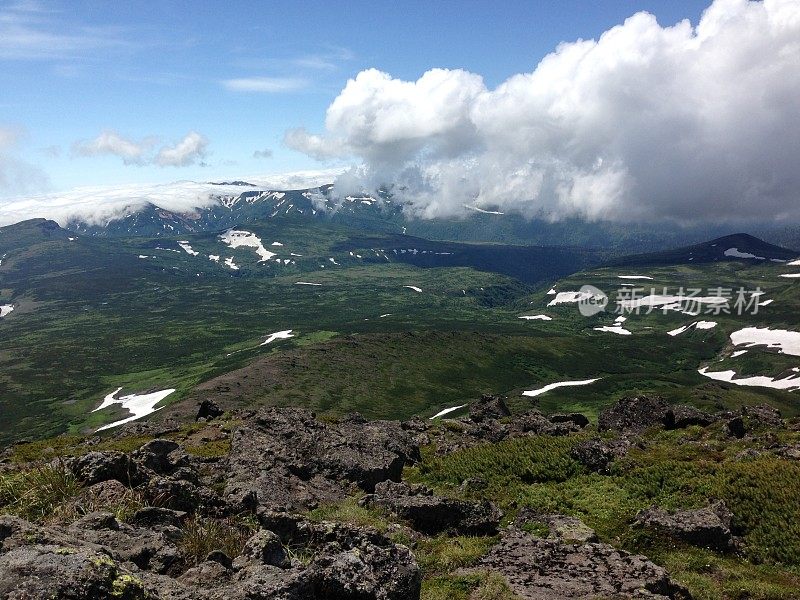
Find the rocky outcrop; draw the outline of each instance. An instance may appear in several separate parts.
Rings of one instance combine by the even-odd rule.
[[[631,446],[631,442],[625,439],[608,440],[592,439],[580,442],[574,446],[571,452],[572,457],[591,471],[603,474],[608,474],[612,461],[625,455]]]
[[[732,551],[736,545],[731,530],[732,513],[723,502],[716,502],[705,508],[678,511],[670,513],[659,507],[652,507],[640,512],[636,518],[635,525],[653,529],[672,538],[692,545],[724,552]]]
[[[777,409],[767,405],[758,405],[754,406],[745,406],[735,413],[729,413],[724,416],[728,419],[726,424],[729,435],[740,439],[751,433],[767,430],[772,430],[786,428],[780,413]]]
[[[100,452],[87,452],[79,457],[66,460],[66,464],[78,480],[85,484],[90,485],[112,480],[125,484],[137,483],[140,479],[137,467],[126,454],[114,451]]]
[[[375,494],[367,499],[367,503],[383,507],[409,523],[412,528],[427,535],[436,535],[440,533],[447,533],[451,535],[496,535],[502,512],[490,502],[471,502],[437,496],[423,486],[410,486],[404,483],[396,483],[386,481],[376,486]]]
[[[312,523],[300,517],[289,517],[295,528],[283,532],[285,537],[264,528],[255,532],[246,543],[240,555],[231,559],[220,552],[213,552],[206,560],[188,568],[180,543],[182,532],[169,524],[147,529],[118,523],[112,515],[95,513],[65,528],[42,527],[11,517],[0,517],[0,598],[105,600],[114,598],[131,600],[156,599],[242,600],[255,598],[282,600],[415,600],[420,594],[420,571],[410,551],[374,532],[327,523]],[[289,557],[286,550],[289,546],[312,557],[307,563]]]
[[[690,598],[688,591],[669,577],[665,570],[642,556],[632,555],[602,543],[569,543],[562,540],[538,537],[512,526],[502,536],[500,541],[479,563],[478,568],[487,569],[501,574],[516,595],[525,600],[579,599],[594,598],[617,599],[686,600]]]
[[[345,419],[339,422],[320,422],[311,412],[297,409],[264,409],[256,414],[232,435],[225,496],[235,505],[251,509],[259,505],[273,508],[296,510],[312,508],[321,502],[340,499],[357,490],[372,492],[378,483],[389,480],[399,482],[404,464],[419,459],[419,449],[408,432],[395,422],[379,421],[366,422],[362,419]]]
[[[598,428],[601,432],[610,430],[619,432],[632,431],[643,431],[652,427],[663,427],[667,421],[672,406],[662,398],[642,395],[623,398],[619,402],[600,413],[598,421]]]
[[[205,399],[198,404],[198,410],[195,419],[197,421],[209,421],[221,416],[225,413],[224,412],[217,403],[209,399]]]
[[[503,396],[483,395],[479,400],[471,404],[469,408],[469,418],[474,422],[481,422],[487,420],[494,420],[510,416],[511,412],[506,405]]]

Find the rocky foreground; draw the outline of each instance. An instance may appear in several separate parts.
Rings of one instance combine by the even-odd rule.
[[[419,550],[432,540],[461,544],[470,539],[487,539],[487,552],[451,569],[462,578],[491,575],[499,584],[474,598],[609,598],[688,599],[691,592],[654,561],[611,545],[575,516],[544,513],[511,503],[502,510],[485,492],[487,481],[467,477],[447,494],[402,479],[426,454],[442,457],[518,438],[574,436],[569,458],[581,472],[598,479],[610,474],[616,461],[646,445],[645,432],[716,428],[725,444],[786,429],[786,422],[769,406],[709,414],[687,406],[671,406],[656,398],[628,397],[600,415],[597,432],[581,414],[544,415],[535,410],[512,417],[501,398],[486,396],[471,406],[469,417],[440,423],[416,419],[406,422],[366,421],[358,415],[324,420],[305,410],[268,408],[225,415],[211,402],[204,402],[192,427],[170,421],[129,424],[109,438],[94,437],[63,447],[62,456],[31,456],[33,445],[7,448],[0,466],[0,569],[0,598],[110,598],[412,600],[420,597],[425,572],[418,562]],[[675,544],[733,556],[744,547],[727,504],[709,498],[705,506],[673,511],[656,505],[638,512],[631,527]],[[354,510],[381,516],[384,528],[343,519],[325,520],[323,508],[350,501]],[[772,442],[761,450],[791,462],[800,458],[800,447]]]

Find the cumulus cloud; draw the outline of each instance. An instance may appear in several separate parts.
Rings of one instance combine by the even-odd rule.
[[[147,154],[155,143],[154,138],[146,138],[138,142],[122,136],[118,132],[111,130],[105,130],[94,139],[75,142],[72,149],[74,155],[85,157],[111,155],[121,158],[126,165],[142,165],[148,161]]]
[[[168,166],[181,167],[192,165],[203,159],[207,155],[208,140],[201,134],[191,130],[182,140],[173,145],[161,147],[157,153],[153,154],[158,138],[154,136],[150,136],[138,141],[125,137],[113,130],[105,130],[94,139],[75,142],[72,147],[73,156],[87,157],[98,156],[116,156],[122,159],[125,165],[143,165],[154,164],[164,167]]]
[[[246,190],[240,186],[188,181],[180,181],[166,184],[140,184],[117,186],[83,187],[63,192],[20,197],[0,201],[0,227],[31,218],[48,218],[56,221],[63,226],[74,220],[100,225],[137,211],[150,204],[172,211],[182,213],[217,204],[222,196],[237,196]],[[251,177],[245,179],[261,190],[285,190],[313,188],[330,182],[341,173],[340,169],[317,170]]]
[[[284,144],[318,159],[351,158],[362,164],[337,181],[340,192],[349,187],[371,188],[393,182],[413,213],[427,218],[461,213],[464,205],[491,207],[555,219],[568,216],[622,220],[762,218],[800,219],[800,4],[795,0],[715,0],[694,27],[688,20],[664,28],[649,13],[638,13],[594,39],[561,44],[530,72],[512,76],[494,89],[488,89],[479,75],[460,70],[432,69],[415,81],[403,81],[374,69],[360,72],[328,107],[323,135],[297,129],[286,132]]]
[[[164,147],[159,151],[154,160],[157,165],[164,166],[170,166],[181,167],[194,164],[206,156],[208,141],[204,136],[196,132],[192,131],[187,134],[177,145]]]

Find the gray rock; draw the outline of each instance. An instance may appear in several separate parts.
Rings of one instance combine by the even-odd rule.
[[[412,436],[397,423],[384,421],[324,423],[316,420],[312,412],[296,409],[279,409],[269,408],[261,411],[244,426],[233,432],[228,466],[229,470],[225,494],[229,502],[241,505],[256,503],[270,508],[295,510],[312,508],[320,502],[340,499],[358,489],[371,493],[379,482],[389,480],[399,481],[404,464],[419,459],[419,448],[412,442]]]
[[[203,420],[209,421],[222,416],[224,412],[217,403],[210,399],[206,399],[199,403],[198,407],[198,411],[196,416],[196,420],[205,419]]]
[[[574,459],[586,466],[589,470],[603,474],[607,474],[611,464],[614,460],[623,456],[626,454],[631,444],[626,440],[606,440],[595,439],[583,441],[577,444],[572,449],[571,454]]]
[[[578,413],[571,413],[567,414],[554,414],[549,416],[549,420],[551,423],[558,424],[563,423],[575,425],[577,429],[582,429],[589,425],[589,420],[585,415]]]
[[[430,535],[446,532],[453,535],[495,535],[503,513],[490,502],[475,503],[438,496],[421,486],[413,488],[404,483],[385,482],[377,486],[372,501],[377,505],[386,508],[411,525],[417,531]]]
[[[495,420],[512,415],[506,405],[503,397],[491,395],[483,395],[479,400],[471,404],[469,408],[469,419],[475,422],[482,422],[488,420]]]
[[[706,427],[715,421],[715,416],[688,405],[673,405],[668,411],[666,415],[665,427],[668,429],[683,429],[692,426],[697,426]]]
[[[265,529],[261,529],[252,536],[246,543],[241,555],[233,561],[233,568],[236,570],[243,568],[249,563],[254,563],[274,566],[281,568],[288,568],[290,565],[290,561],[281,542],[281,539],[274,533]]]
[[[80,481],[87,485],[91,485],[111,480],[115,480],[125,484],[136,484],[139,480],[138,468],[131,461],[128,455],[120,452],[110,451],[101,452],[93,451],[81,456],[65,460],[65,464]]]
[[[600,413],[598,421],[598,430],[603,431],[611,430],[618,431],[643,431],[652,427],[662,427],[666,424],[671,407],[663,398],[643,395],[623,398],[614,405]]]
[[[692,545],[720,551],[732,551],[735,547],[735,542],[731,530],[731,523],[733,515],[724,503],[720,501],[705,508],[678,511],[671,513],[657,507],[652,507],[641,512],[637,515],[635,524],[639,526],[654,529],[672,538]]]
[[[601,543],[571,544],[555,539],[535,537],[516,528],[508,528],[501,539],[477,565],[476,569],[487,569],[501,574],[517,596],[525,600],[579,599],[596,598],[613,599],[690,600],[688,591],[669,577],[665,570],[642,556],[632,555]]]

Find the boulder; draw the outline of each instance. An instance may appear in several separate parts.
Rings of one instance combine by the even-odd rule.
[[[476,570],[489,570],[500,574],[518,597],[530,600],[605,598],[609,599],[690,600],[688,591],[669,577],[666,571],[643,556],[632,555],[604,543],[567,543],[558,539],[538,538],[515,527],[505,531],[500,540],[476,566]]]
[[[410,524],[413,529],[428,535],[434,535],[444,532],[454,535],[495,535],[503,513],[490,502],[475,503],[438,496],[422,486],[412,487],[404,483],[384,482],[376,487],[375,493],[371,500],[374,504],[385,508]]]
[[[289,568],[290,562],[279,537],[274,533],[265,529],[261,529],[252,536],[246,543],[241,555],[234,560],[233,565],[234,570],[238,570],[250,563],[269,565],[281,568]]]
[[[591,439],[579,443],[574,446],[571,451],[571,456],[590,470],[598,473],[607,474],[612,461],[626,454],[630,445],[628,441],[623,439],[619,440],[609,440]]]
[[[127,485],[136,483],[140,480],[137,467],[126,454],[114,451],[93,451],[81,456],[65,460],[66,467],[70,469],[77,479],[86,485],[91,485],[111,480],[115,480]]]
[[[555,424],[566,423],[575,425],[578,429],[582,429],[589,425],[589,420],[585,415],[578,413],[570,413],[568,414],[554,414],[549,416],[549,421]]]
[[[732,514],[724,503],[720,501],[704,508],[678,511],[670,513],[659,507],[652,507],[641,512],[637,515],[635,524],[639,526],[654,529],[674,539],[696,546],[707,548],[718,551],[730,551],[735,548],[735,544],[731,529]]]
[[[697,426],[706,427],[715,421],[714,416],[689,405],[673,405],[668,411],[666,415],[665,426],[668,429],[683,429],[692,426]]]
[[[132,453],[131,458],[141,467],[146,470],[159,475],[170,475],[180,468],[187,466],[189,462],[188,457],[180,448],[179,444],[174,441],[166,439],[156,439],[148,442]]]
[[[203,419],[207,421],[212,420],[223,415],[224,412],[213,400],[207,399],[199,403],[196,416],[196,420]]]
[[[488,420],[495,420],[510,416],[511,414],[502,396],[487,395],[483,395],[479,400],[471,404],[469,408],[469,419],[475,422],[480,422]]]
[[[653,427],[660,427],[664,426],[671,408],[668,402],[659,397],[642,395],[623,398],[614,405],[600,413],[598,421],[598,430],[603,431],[611,430],[620,432],[629,431],[640,432]]]
[[[346,420],[336,423],[318,421],[313,413],[304,410],[267,408],[260,411],[245,425],[234,431],[232,435],[225,494],[229,502],[244,506],[255,503],[275,509],[299,510],[312,508],[320,503],[340,499],[359,489],[371,493],[379,482],[388,480],[399,481],[405,463],[419,460],[419,448],[413,441],[411,433],[402,429],[399,423],[383,421],[355,422]]]

